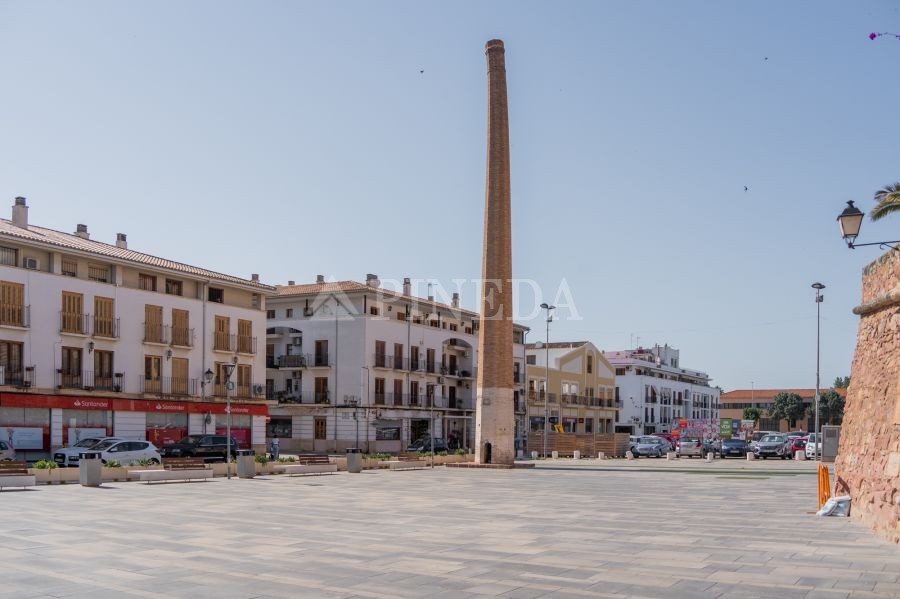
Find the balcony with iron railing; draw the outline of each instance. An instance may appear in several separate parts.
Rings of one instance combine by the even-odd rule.
[[[276,363],[278,368],[288,368],[290,369],[303,368],[307,366],[308,361],[306,356],[302,354],[293,354],[289,355],[277,356]]]
[[[223,383],[215,383],[213,391],[215,396],[220,397],[228,397],[240,399],[248,399],[265,395],[265,391],[263,385],[241,384],[234,384],[230,390],[229,386]],[[258,388],[260,389],[259,394],[254,391]]]
[[[88,335],[90,332],[90,314],[59,311],[60,323],[59,333],[79,335]]]
[[[170,343],[171,335],[170,327],[162,324],[145,322],[143,325],[143,342],[145,343],[167,345]]]
[[[249,335],[236,335],[237,353],[250,354],[255,354],[257,351],[257,338]]]
[[[330,395],[328,391],[322,392],[314,392],[314,403],[319,404],[330,404]]]
[[[5,386],[14,386],[18,388],[31,388],[34,384],[35,366],[23,367],[22,366],[10,367],[0,366],[0,385]]]
[[[237,335],[221,332],[213,332],[213,351],[235,352],[236,348],[236,341]]]
[[[0,303],[0,326],[16,327],[21,328],[26,328],[30,327],[30,306],[18,304],[14,304]]]
[[[154,379],[148,379],[143,374],[140,378],[140,388],[142,393],[156,394],[164,396],[186,397],[198,395],[198,379],[175,377],[158,377]]]
[[[383,353],[376,352],[373,356],[373,368],[379,368],[388,369],[393,368],[393,356],[388,355]]]
[[[296,391],[292,392],[281,391],[274,393],[274,398],[280,405],[301,404],[303,403],[301,393]]]
[[[119,392],[123,390],[121,373],[98,372],[90,371],[83,371],[83,388],[86,390],[106,391],[113,392]]]
[[[113,338],[111,339],[119,338],[119,318],[107,317],[99,317],[95,316],[93,319],[93,335],[96,337]]]
[[[435,362],[426,360],[425,365],[425,369],[426,373],[433,374],[437,373],[437,366]]]
[[[266,368],[269,369],[273,369],[278,368],[277,364],[277,360],[275,356],[270,355],[266,355]]]
[[[173,327],[171,329],[171,345],[179,347],[193,347],[194,343],[194,329],[185,327]]]
[[[329,359],[329,355],[327,351],[318,351],[311,355],[311,360],[307,359],[307,363],[312,367],[330,367]]]

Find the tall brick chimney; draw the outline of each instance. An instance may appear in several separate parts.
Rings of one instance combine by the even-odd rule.
[[[488,71],[488,101],[487,166],[484,220],[483,279],[480,318],[476,407],[476,463],[513,464],[515,457],[515,417],[514,413],[512,291],[509,133],[504,43],[495,39],[487,42],[485,48]]]
[[[12,222],[16,227],[27,229],[28,227],[28,208],[25,197],[19,196],[15,198],[12,210]]]

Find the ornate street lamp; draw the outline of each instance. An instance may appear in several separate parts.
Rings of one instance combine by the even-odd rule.
[[[899,244],[900,241],[888,241],[857,244],[855,241],[860,231],[862,221],[864,217],[864,213],[855,206],[853,201],[848,201],[847,206],[837,218],[841,231],[842,237],[847,244],[848,248],[853,249],[857,247],[877,245],[884,248],[899,249],[891,244]]]
[[[230,481],[231,447],[231,426],[232,422],[231,411],[231,395],[230,391],[234,388],[234,384],[230,381],[236,364],[232,363],[224,363],[222,367],[225,380],[226,408],[226,471],[227,477]]]
[[[550,371],[549,352],[550,348],[549,335],[549,330],[552,319],[551,311],[555,309],[556,307],[547,303],[543,303],[539,306],[546,311],[546,375],[544,393],[544,424],[543,447],[543,457],[547,459],[549,427],[549,410],[548,405],[549,393]]]

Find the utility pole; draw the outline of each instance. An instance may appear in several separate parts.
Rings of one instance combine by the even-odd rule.
[[[817,282],[811,285],[816,291],[815,299],[817,311],[816,359],[816,380],[815,403],[815,457],[816,461],[821,461],[821,456],[822,442],[819,423],[820,385],[820,305],[824,299],[824,295],[820,291],[826,287],[822,284]]]

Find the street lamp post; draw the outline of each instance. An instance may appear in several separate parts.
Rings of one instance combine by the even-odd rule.
[[[231,378],[236,365],[233,363],[227,363],[222,365],[223,372],[225,376],[226,412],[226,474],[229,481],[231,477],[230,471],[231,457],[231,426],[232,422],[231,409],[231,390],[233,386]]]
[[[546,360],[545,369],[546,375],[544,393],[544,424],[543,447],[543,458],[547,458],[549,430],[549,410],[548,406],[549,392],[550,367],[549,356],[549,329],[552,318],[551,312],[556,307],[547,303],[542,303],[540,307],[546,311]]]
[[[811,285],[816,291],[815,299],[817,310],[817,325],[816,348],[816,380],[815,403],[815,458],[818,462],[821,458],[820,451],[821,453],[822,442],[820,434],[819,417],[820,391],[820,305],[824,299],[824,295],[820,291],[826,287],[822,284],[818,282]]]
[[[894,250],[900,251],[900,245],[890,245],[893,244],[900,244],[900,241],[887,241],[857,244],[855,241],[859,233],[864,216],[864,213],[854,206],[854,201],[848,201],[847,206],[837,218],[841,230],[841,234],[849,249],[854,249],[857,247],[876,245],[885,248],[890,248]]]

